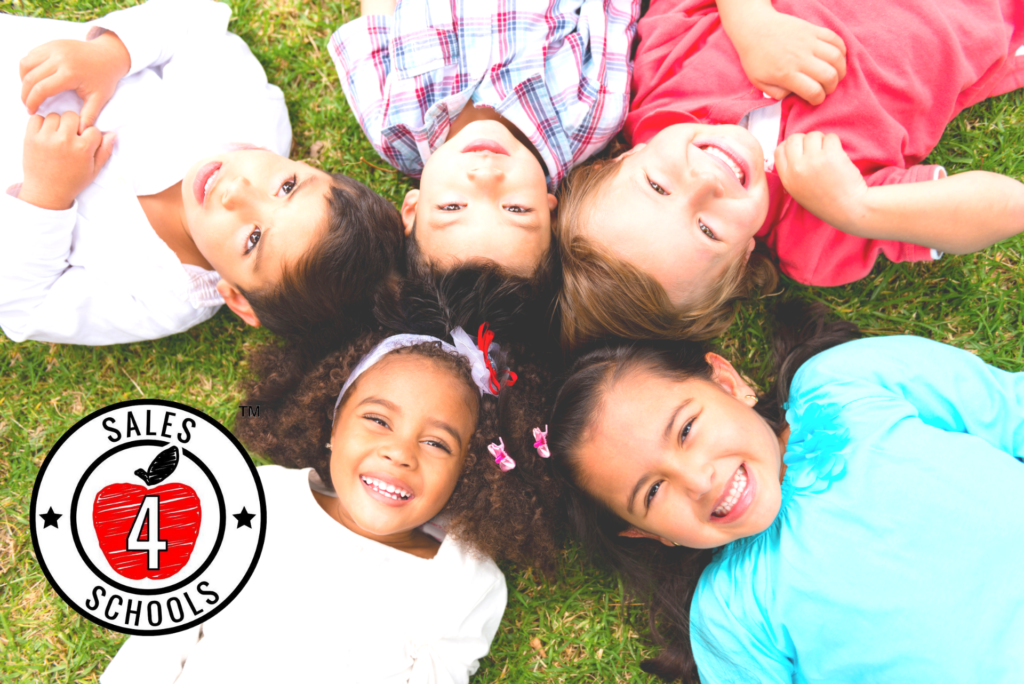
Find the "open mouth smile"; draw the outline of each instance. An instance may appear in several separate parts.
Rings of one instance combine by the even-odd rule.
[[[222,162],[212,162],[203,166],[197,173],[193,185],[194,196],[200,206],[205,206],[205,200],[214,186],[219,176],[219,172],[222,166]]]
[[[726,148],[710,143],[695,144],[701,150],[723,165],[734,174],[741,186],[746,187],[747,174],[745,170],[743,160]]]
[[[748,472],[745,464],[741,464],[716,501],[711,516],[711,522],[724,523],[731,522],[741,517],[752,504],[756,490],[756,484],[752,474]]]
[[[415,498],[415,494],[409,489],[401,484],[366,475],[359,475],[360,480],[373,496],[391,505],[400,505]]]

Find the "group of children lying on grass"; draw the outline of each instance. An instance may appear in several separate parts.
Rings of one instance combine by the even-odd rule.
[[[267,327],[289,343],[256,350],[246,404],[264,409],[234,427],[242,441],[280,465],[259,468],[270,512],[264,554],[244,593],[203,626],[165,637],[130,637],[104,674],[102,682],[342,681],[465,682],[488,651],[505,607],[505,583],[495,559],[553,571],[565,532],[613,567],[650,608],[652,634],[665,650],[644,667],[667,679],[710,682],[1015,681],[1024,679],[1024,592],[1021,587],[1024,467],[1024,374],[1000,371],[955,348],[910,336],[856,340],[859,331],[812,308],[777,308],[777,386],[761,396],[736,368],[701,342],[727,330],[738,299],[777,283],[776,267],[803,284],[839,285],[865,277],[877,259],[920,261],[980,250],[1024,230],[1024,184],[983,170],[956,174],[921,163],[962,108],[1024,85],[1024,8],[1009,0],[883,3],[870,0],[653,0],[640,20],[640,0],[499,1],[363,0],[363,16],[339,28],[328,46],[350,106],[380,156],[420,181],[399,209],[355,180],[288,159],[292,135],[283,97],[241,40],[227,31],[230,9],[208,0],[153,0],[85,24],[0,15],[1,146],[0,325],[9,338],[97,345],[156,338],[188,329],[225,304],[248,324]],[[270,606],[261,598],[285,578],[292,595]]]

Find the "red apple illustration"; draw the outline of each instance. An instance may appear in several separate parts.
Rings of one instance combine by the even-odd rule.
[[[147,485],[142,486],[128,482],[108,485],[97,494],[93,509],[93,522],[100,547],[111,567],[121,576],[135,580],[144,578],[163,579],[175,575],[188,561],[198,536],[201,520],[200,500],[192,488],[181,483],[170,483],[157,486],[172,474],[178,463],[178,446],[172,446],[157,454],[147,470],[137,469],[134,474]]]

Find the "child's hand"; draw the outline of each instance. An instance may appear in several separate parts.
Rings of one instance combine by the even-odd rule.
[[[80,116],[73,112],[67,112],[62,115],[51,113],[44,118],[38,114],[29,119],[25,138],[23,159],[24,179],[18,198],[43,209],[62,210],[70,208],[78,194],[90,184],[110,157],[115,137],[113,133],[102,134],[94,126],[79,135]]]
[[[832,93],[846,74],[846,48],[842,39],[831,30],[814,25],[802,19],[767,9],[752,12],[749,6],[742,15],[730,16],[727,24],[723,14],[723,23],[740,57],[742,66],[752,84],[774,99],[780,100],[791,92],[813,105],[821,104],[827,95]]]
[[[113,94],[120,79],[128,73],[131,63],[129,53],[115,33],[108,32],[91,41],[59,40],[47,43],[33,49],[20,61],[20,74],[22,81],[22,101],[33,115],[46,98],[68,90],[74,90],[83,100],[79,133],[93,126],[103,108]]]
[[[794,134],[781,143],[775,151],[775,167],[786,190],[799,204],[819,218],[841,230],[851,225],[855,225],[865,210],[868,187],[861,173],[846,154],[837,135],[814,132],[806,134]]]

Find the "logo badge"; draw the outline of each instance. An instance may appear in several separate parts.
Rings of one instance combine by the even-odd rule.
[[[174,633],[199,624],[223,609],[242,589],[256,567],[266,532],[265,496],[254,467],[243,447],[222,425],[200,411],[180,403],[160,400],[138,400],[118,403],[92,413],[67,431],[50,451],[36,479],[31,502],[31,532],[36,555],[47,578],[59,595],[80,614],[103,627],[126,634],[155,635]]]

